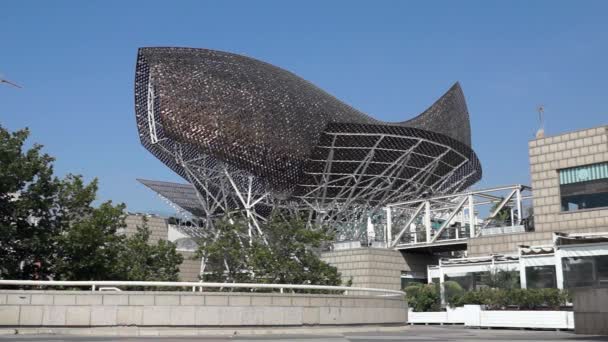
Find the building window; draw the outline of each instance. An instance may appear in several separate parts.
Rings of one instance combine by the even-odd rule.
[[[453,281],[457,283],[464,289],[468,291],[477,290],[483,288],[488,287],[486,283],[485,285],[484,278],[491,272],[487,271],[488,272],[472,272],[457,274],[447,275],[443,276],[445,281]]]
[[[571,211],[604,207],[608,207],[608,162],[589,165],[559,170],[560,191],[562,211]]]
[[[600,286],[604,287],[608,286],[608,255],[600,255],[602,256],[572,257],[562,258],[564,281],[565,288],[585,287],[592,286]]]
[[[529,266],[525,268],[526,284],[526,288],[556,288],[557,281],[556,280],[556,269],[554,265],[546,265],[542,266]]]

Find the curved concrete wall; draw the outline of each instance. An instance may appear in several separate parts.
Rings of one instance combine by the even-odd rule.
[[[0,290],[0,326],[20,327],[31,326],[80,326],[84,327],[95,326],[288,326],[321,325],[384,324],[404,324],[407,320],[407,305],[402,297],[382,297],[300,294],[256,293],[244,293],[154,292],[29,291]]]

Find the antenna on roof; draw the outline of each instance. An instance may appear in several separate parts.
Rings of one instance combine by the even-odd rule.
[[[542,105],[540,105],[537,109],[539,116],[539,128],[536,134],[536,138],[543,138],[544,136],[544,106]]]

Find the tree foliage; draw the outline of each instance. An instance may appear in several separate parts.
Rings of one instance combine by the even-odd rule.
[[[179,281],[179,266],[183,261],[183,256],[176,251],[176,245],[165,240],[160,240],[155,244],[150,244],[150,231],[147,224],[147,220],[144,216],[143,224],[137,228],[137,232],[133,236],[129,237],[125,240],[125,246],[119,254],[119,270],[125,273],[121,275],[122,279],[137,281]]]
[[[125,205],[106,202],[97,207],[93,205],[98,188],[96,179],[86,184],[81,176],[69,174],[61,179],[53,175],[53,158],[42,152],[42,145],[35,144],[27,150],[25,144],[30,132],[26,129],[11,133],[0,125],[0,278],[7,279],[120,280],[176,280],[178,267],[182,260],[171,243],[160,242],[154,246],[143,248],[140,244],[148,239],[147,227],[142,228],[133,238],[126,238],[119,233],[125,226]],[[141,276],[149,278],[137,279]]]
[[[205,270],[203,277],[204,281],[231,282],[241,282],[330,285],[341,285],[340,275],[335,267],[331,266],[320,259],[314,250],[331,238],[322,228],[312,230],[306,227],[306,222],[298,218],[285,218],[274,214],[263,228],[264,236],[254,235],[249,238],[246,220],[223,220],[217,226],[218,235],[201,242],[196,256],[204,258]]]
[[[61,182],[53,176],[52,157],[41,152],[42,145],[34,145],[27,151],[23,152],[25,142],[29,134],[28,129],[16,131],[12,133],[0,126],[0,278],[29,279],[40,277],[46,277],[50,272],[46,266],[52,262],[55,247],[53,238],[61,233],[61,224],[59,218],[54,213],[58,208],[56,195],[59,190]]]

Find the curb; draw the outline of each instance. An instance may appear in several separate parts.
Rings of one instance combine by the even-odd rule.
[[[241,327],[227,328],[181,328],[147,327],[105,327],[83,328],[34,328],[0,329],[0,336],[13,335],[63,335],[86,336],[152,336],[159,337],[182,336],[232,336],[239,335],[243,336],[254,335],[332,335],[341,337],[343,333],[368,332],[400,332],[410,329],[405,325],[401,326],[343,326],[321,327],[295,327],[291,328],[277,327],[257,327],[245,328]]]

